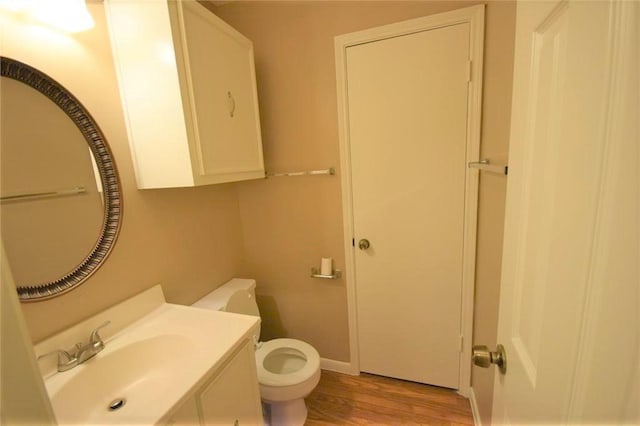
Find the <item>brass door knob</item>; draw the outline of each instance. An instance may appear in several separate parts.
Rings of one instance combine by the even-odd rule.
[[[475,365],[484,368],[489,368],[491,364],[497,365],[501,373],[505,375],[507,366],[506,353],[504,347],[498,343],[496,351],[490,351],[487,346],[481,345],[477,345],[473,347],[473,353],[472,358]]]
[[[369,248],[370,246],[370,242],[366,239],[360,239],[358,243],[358,245],[361,250],[365,250]]]

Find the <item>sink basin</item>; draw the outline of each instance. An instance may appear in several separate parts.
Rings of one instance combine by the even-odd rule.
[[[105,355],[101,353],[92,359],[77,367],[73,375],[56,389],[51,389],[51,401],[58,418],[76,424],[88,424],[141,423],[148,408],[171,388],[171,372],[178,367],[185,353],[193,352],[193,345],[188,338],[178,335],[161,335],[128,344]],[[50,382],[50,388],[54,388],[55,384]],[[64,375],[59,374],[58,380]]]
[[[149,425],[167,422],[184,401],[193,396],[204,380],[219,369],[237,347],[256,333],[257,317],[233,314],[166,303],[162,303],[125,324],[119,316],[123,312],[130,317],[130,304],[120,309],[116,306],[41,343],[35,348],[36,355],[58,348],[67,348],[80,340],[86,340],[89,330],[109,319],[115,324],[114,328],[105,334],[105,349],[84,363],[64,372],[55,372],[55,358],[47,357],[42,360],[52,362],[52,369],[43,370],[43,379],[58,423],[62,425]]]

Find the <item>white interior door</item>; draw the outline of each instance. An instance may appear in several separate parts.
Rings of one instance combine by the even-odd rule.
[[[360,371],[453,388],[459,387],[459,372],[464,223],[470,28],[468,22],[351,46],[346,49],[346,64],[352,191]],[[359,249],[359,241],[367,239],[371,247]]]
[[[494,393],[493,421],[497,424],[571,423],[580,424],[640,424],[639,366],[640,312],[640,231],[639,70],[639,2],[616,1],[518,2],[512,124],[498,339],[507,349],[507,373],[497,376]]]

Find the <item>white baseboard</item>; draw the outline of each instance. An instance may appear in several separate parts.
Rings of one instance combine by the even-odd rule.
[[[354,375],[358,375],[358,373],[353,371],[351,363],[347,362],[333,360],[324,358],[320,358],[320,366],[322,370],[326,370],[345,374]]]
[[[457,393],[467,399],[471,398],[470,397],[470,394],[471,386],[467,385],[465,386],[461,384],[458,390],[457,389]]]
[[[473,416],[475,426],[482,426],[482,422],[481,421],[476,398],[475,393],[473,387],[471,387],[469,393],[469,399]]]

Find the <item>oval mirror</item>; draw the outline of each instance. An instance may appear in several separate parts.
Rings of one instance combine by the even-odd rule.
[[[0,140],[1,145],[0,166],[0,211],[2,243],[11,267],[20,300],[24,302],[43,300],[62,294],[80,285],[100,267],[112,250],[120,229],[122,212],[122,195],[115,163],[105,138],[91,115],[75,97],[57,82],[39,70],[10,58],[0,57],[2,84]]]

